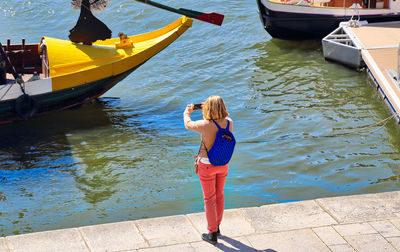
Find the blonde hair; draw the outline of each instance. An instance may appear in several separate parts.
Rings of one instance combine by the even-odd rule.
[[[212,96],[208,97],[203,106],[203,115],[204,119],[209,120],[215,120],[222,119],[228,116],[229,116],[229,114],[226,109],[223,99],[219,96],[213,95],[215,96]]]

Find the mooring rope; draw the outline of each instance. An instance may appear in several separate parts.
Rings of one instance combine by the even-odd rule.
[[[399,113],[396,113],[384,119],[379,122],[376,123],[369,126],[367,126],[363,128],[360,129],[367,129],[378,125],[383,122],[385,123],[378,128],[373,130],[372,130],[366,133],[368,134],[372,134],[381,129],[393,118],[395,118],[395,117],[400,115]]]

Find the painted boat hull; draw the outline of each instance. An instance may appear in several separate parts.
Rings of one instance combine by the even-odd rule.
[[[137,68],[134,68],[124,73],[81,85],[49,93],[31,96],[37,103],[38,109],[34,116],[40,116],[63,110],[86,103],[87,102],[102,95],[121,81]],[[9,123],[14,121],[23,120],[18,114],[15,109],[16,100],[0,101],[0,124]]]
[[[326,10],[329,8],[322,8],[304,7],[279,4],[272,4],[270,6],[266,6],[262,0],[257,0],[259,11],[259,15],[264,28],[273,38],[293,40],[321,39],[338,27],[340,22],[351,20],[352,15],[357,17],[356,13],[353,13],[347,10],[347,16],[339,13],[329,14]],[[370,9],[368,13],[363,14],[361,9],[360,12],[360,20],[365,20],[369,23],[381,22],[398,21],[400,20],[400,15],[392,13],[378,13],[374,14]],[[305,8],[310,9],[307,11],[296,11],[295,9]],[[279,5],[280,9],[271,7]],[[321,11],[325,9],[323,14]],[[376,12],[380,10],[375,10]]]

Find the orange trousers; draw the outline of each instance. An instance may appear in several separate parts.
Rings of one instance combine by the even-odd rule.
[[[209,164],[205,164],[199,161],[198,166],[198,173],[201,185],[203,192],[204,201],[205,205],[205,211],[208,225],[208,229],[209,233],[216,232],[222,220],[224,209],[224,187],[226,179],[228,172],[228,164],[221,166],[216,166]]]

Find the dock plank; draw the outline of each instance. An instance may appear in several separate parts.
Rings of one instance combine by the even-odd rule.
[[[352,28],[352,32],[356,35],[359,41],[361,41],[365,48],[376,47],[391,46],[395,46],[397,47],[400,41],[400,22],[387,22],[385,23],[373,23],[354,28]]]

